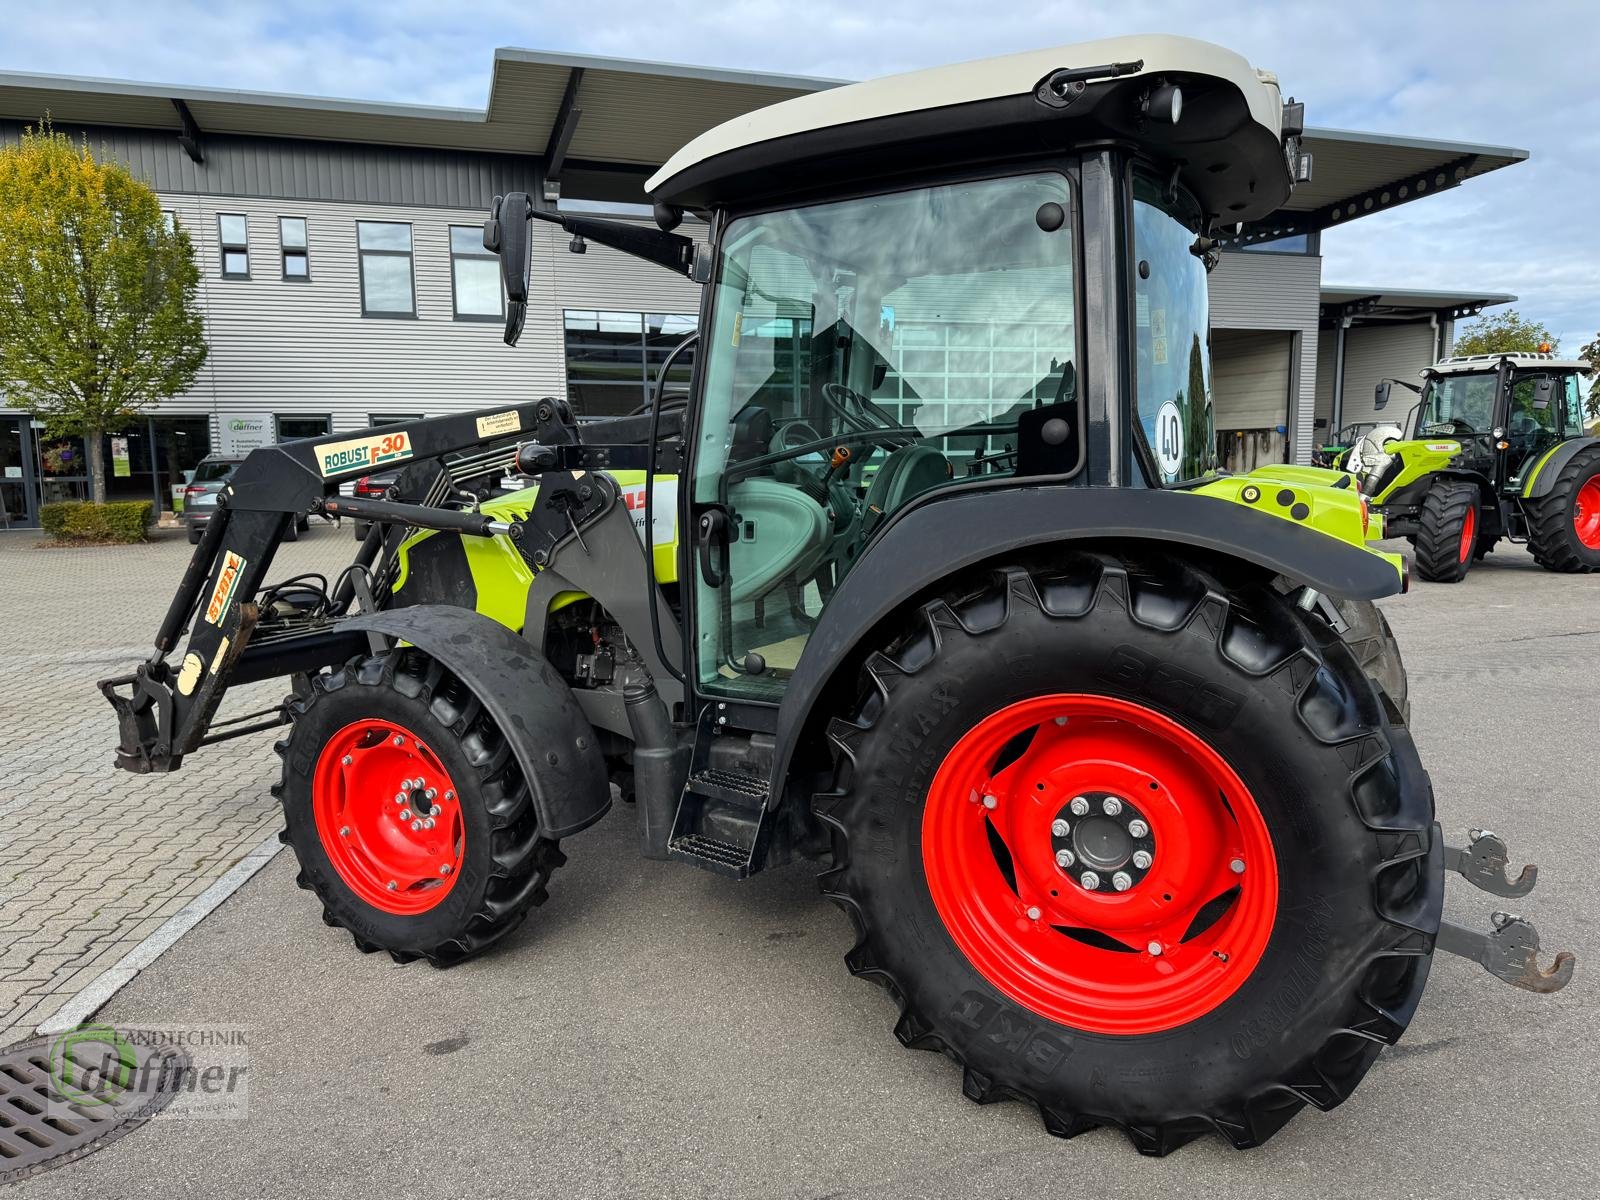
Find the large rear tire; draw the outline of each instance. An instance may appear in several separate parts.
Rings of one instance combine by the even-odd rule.
[[[1260,580],[1229,585],[1179,560],[1076,555],[1053,563],[1001,569],[926,605],[904,631],[866,661],[858,710],[829,726],[838,764],[834,790],[817,799],[818,815],[834,829],[835,865],[823,889],[850,915],[859,933],[848,967],[885,985],[903,1009],[895,1033],[907,1046],[941,1050],[963,1066],[963,1092],[978,1103],[1012,1097],[1038,1105],[1049,1132],[1067,1137],[1100,1125],[1120,1126],[1141,1153],[1162,1154],[1213,1130],[1238,1147],[1258,1146],[1306,1104],[1329,1109],[1348,1097],[1384,1046],[1399,1039],[1421,998],[1443,903],[1442,848],[1435,843],[1431,788],[1406,729],[1395,724],[1346,643]]]
[[[1444,478],[1434,483],[1424,498],[1418,520],[1415,562],[1420,578],[1432,582],[1454,583],[1463,579],[1475,560],[1478,536],[1480,492],[1476,485],[1466,481]]]
[[[1559,473],[1549,493],[1541,497],[1525,501],[1529,530],[1529,548],[1537,562],[1547,570],[1564,573],[1586,573],[1600,570],[1600,446],[1577,453]]]
[[[1396,639],[1386,618],[1373,601],[1336,601],[1336,606],[1347,627],[1341,635],[1365,673],[1380,689],[1392,706],[1391,719],[1400,724],[1409,724],[1408,678]]]
[[[362,952],[385,950],[399,963],[424,957],[437,967],[450,966],[488,948],[519,926],[531,908],[545,901],[551,873],[566,861],[556,841],[542,837],[525,778],[510,745],[477,696],[433,658],[410,647],[357,660],[313,678],[308,694],[291,699],[292,732],[278,747],[283,761],[281,783],[272,790],[282,801],[287,825],[281,838],[294,849],[301,868],[297,882],[321,899],[326,924],[348,929]]]

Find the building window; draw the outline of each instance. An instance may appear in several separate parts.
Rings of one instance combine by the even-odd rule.
[[[238,214],[219,214],[218,219],[222,261],[222,278],[249,279],[248,232],[246,216]]]
[[[277,442],[283,442],[325,436],[331,431],[331,418],[326,415],[294,415],[276,414],[275,419],[275,433]]]
[[[417,421],[423,419],[423,413],[370,413],[369,418],[369,426],[379,426]]]
[[[411,317],[415,315],[412,254],[412,230],[410,224],[357,221],[363,316],[380,317]]]
[[[306,219],[301,217],[279,217],[282,273],[284,280],[309,281],[308,239]]]
[[[568,399],[580,414],[592,416],[629,414],[648,404],[660,369],[671,350],[696,329],[697,317],[678,314],[649,314],[587,310],[565,310],[564,317]],[[676,360],[665,391],[687,391],[694,351],[687,351]]]
[[[498,321],[504,316],[499,263],[496,255],[484,249],[482,242],[482,228],[477,226],[451,226],[449,230],[455,318],[459,320]]]
[[[176,231],[176,218],[174,210],[162,209],[162,222],[166,233],[171,234]]]

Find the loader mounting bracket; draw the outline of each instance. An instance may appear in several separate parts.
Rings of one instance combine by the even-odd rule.
[[[1532,924],[1520,916],[1504,912],[1494,912],[1491,917],[1493,929],[1485,935],[1447,921],[1441,922],[1435,945],[1436,949],[1476,961],[1493,976],[1513,986],[1536,993],[1550,993],[1562,989],[1571,980],[1575,965],[1574,955],[1565,951],[1557,953],[1549,971],[1539,966],[1540,942],[1538,932]]]

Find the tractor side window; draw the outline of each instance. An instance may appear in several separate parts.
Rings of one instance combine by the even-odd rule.
[[[1512,386],[1506,433],[1508,474],[1517,479],[1552,446],[1560,440],[1561,407],[1559,388],[1543,403],[1537,399],[1538,376],[1530,375],[1517,378]]]
[[[1585,429],[1585,416],[1582,389],[1582,379],[1576,374],[1568,374],[1563,381],[1561,389],[1561,403],[1563,414],[1563,431],[1566,437],[1582,436]]]
[[[1194,479],[1217,469],[1212,400],[1206,263],[1192,252],[1199,226],[1199,213],[1185,196],[1164,196],[1162,186],[1142,176],[1135,179],[1134,220],[1135,277],[1134,334],[1138,423],[1163,485]]]
[[[712,316],[702,347],[703,402],[691,483],[696,524],[714,544],[697,552],[695,606],[698,673],[704,687],[727,694],[775,698],[833,590],[895,513],[932,491],[966,480],[1071,473],[1081,461],[1077,419],[1074,208],[1068,179],[1057,172],[962,182],[753,215],[732,221],[722,237]],[[1052,419],[1074,434],[1048,443],[1041,432]]]

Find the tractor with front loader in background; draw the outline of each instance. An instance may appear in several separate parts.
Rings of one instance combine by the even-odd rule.
[[[1375,401],[1381,411],[1397,385],[1419,396],[1403,427],[1380,425],[1369,431],[1344,462],[1382,521],[1386,536],[1408,538],[1414,546],[1416,571],[1426,581],[1457,582],[1502,539],[1527,545],[1535,560],[1547,570],[1569,573],[1600,571],[1600,440],[1587,417],[1585,396],[1592,367],[1586,360],[1563,360],[1545,352],[1467,355],[1446,359],[1423,371],[1422,386],[1388,378],[1377,385]]]
[[[703,283],[699,330],[663,363],[653,402],[634,415],[584,421],[554,397],[258,449],[231,478],[143,665],[101,686],[120,716],[119,767],[166,772],[216,741],[286,725],[278,794],[303,885],[361,949],[447,967],[502,941],[542,900],[573,839],[621,799],[633,811],[641,854],[739,879],[800,858],[823,864],[822,886],[856,929],[848,969],[884,985],[898,1007],[897,1038],[955,1059],[971,1100],[1023,1099],[1061,1136],[1113,1125],[1150,1155],[1214,1132],[1239,1148],[1259,1145],[1301,1109],[1341,1103],[1414,1015],[1436,949],[1468,956],[1517,987],[1551,992],[1571,978],[1570,955],[1544,968],[1532,924],[1502,912],[1481,932],[1441,920],[1447,870],[1501,896],[1525,895],[1534,875],[1506,876],[1506,846],[1490,833],[1448,847],[1407,721],[1404,666],[1373,601],[1405,589],[1403,560],[1370,548],[1367,505],[1347,474],[1284,466],[1228,477],[1216,471],[1206,293],[1222,230],[1276,211],[1305,174],[1301,108],[1234,53],[1187,39],[1143,36],[1035,52],[851,85],[785,102],[704,133],[650,180],[657,228],[547,210],[520,193],[496,198],[484,239],[501,260],[512,344],[525,321],[533,219]],[[372,523],[353,563],[335,578],[266,579],[279,539],[307,506]],[[230,684],[287,676],[282,705],[219,719]],[[340,483],[398,467],[388,499],[339,496]],[[513,470],[528,486],[484,501],[472,482]],[[666,399],[664,381],[693,352],[688,400]],[[704,221],[703,242],[676,232],[687,214]]]

